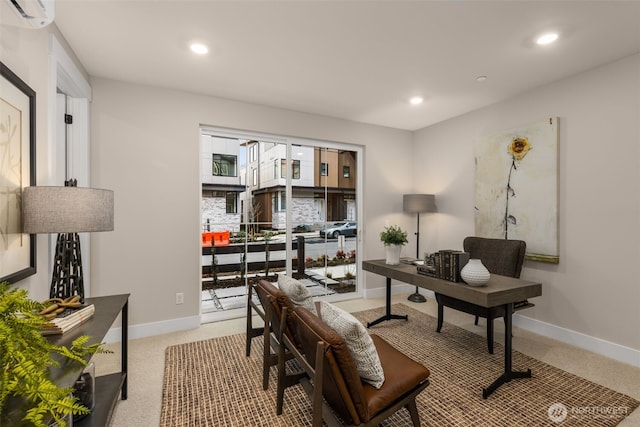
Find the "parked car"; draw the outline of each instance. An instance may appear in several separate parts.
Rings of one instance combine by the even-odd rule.
[[[356,222],[337,222],[330,226],[325,227],[320,230],[320,236],[325,238],[325,235],[330,238],[338,238],[339,235],[350,236],[356,236],[357,224]]]

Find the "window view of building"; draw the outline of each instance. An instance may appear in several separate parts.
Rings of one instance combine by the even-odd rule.
[[[203,168],[202,171],[211,170],[211,174],[202,176],[203,206],[202,210],[203,230],[207,223],[230,224],[226,229],[239,230],[242,222],[261,223],[261,227],[279,230],[286,229],[285,213],[287,208],[286,197],[286,182],[287,174],[286,145],[266,142],[250,141],[202,135],[202,161],[210,164],[213,168]],[[293,159],[289,162],[293,182],[291,203],[292,217],[296,223],[309,224],[337,221],[356,221],[356,152],[352,151],[296,145],[292,153]],[[238,201],[241,201],[242,210],[238,211]],[[245,177],[250,176],[249,183]]]
[[[300,179],[300,160],[293,160],[291,161],[292,169],[292,179]],[[280,171],[281,169],[280,176],[282,178],[286,178],[286,159],[281,159],[280,164]]]
[[[213,161],[212,165],[213,175],[220,176],[230,176],[234,177],[237,176],[237,156],[232,155],[218,154],[213,154]]]
[[[292,145],[287,155],[287,144],[247,139],[224,137],[203,133],[201,141],[202,201],[201,215],[204,247],[206,234],[211,239],[221,239],[229,248],[217,248],[210,242],[208,251],[203,248],[203,289],[215,291],[216,286],[210,284],[212,276],[215,282],[222,277],[246,277],[283,271],[287,259],[297,277],[301,275],[324,289],[325,294],[352,292],[356,291],[357,201],[357,151],[308,145]],[[294,230],[294,240],[285,244],[287,230]],[[225,282],[225,295],[230,292]],[[287,246],[292,251],[286,256]]]
[[[201,177],[202,187],[201,218],[203,222],[203,230],[214,231],[223,230],[240,231],[241,216],[237,207],[238,195],[245,191],[245,186],[238,175],[238,159],[244,155],[236,139],[217,137],[202,134],[201,139],[201,169],[202,173]]]

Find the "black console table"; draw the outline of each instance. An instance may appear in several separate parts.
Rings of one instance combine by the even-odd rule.
[[[128,294],[110,296],[86,298],[84,304],[95,304],[95,315],[79,326],[63,334],[47,337],[53,344],[61,346],[70,346],[73,340],[83,335],[87,335],[91,337],[90,343],[102,342],[117,317],[121,312],[121,372],[96,377],[94,394],[95,398],[95,408],[91,414],[74,423],[73,427],[108,426],[119,396],[123,400],[127,400],[127,360],[128,338]],[[50,369],[51,378],[55,384],[61,387],[73,387],[85,367],[76,363],[72,367],[61,363],[61,367]],[[22,419],[28,409],[23,403],[8,402],[2,410],[2,417],[0,421],[0,426],[19,426],[23,424]],[[54,355],[60,363],[61,358]]]

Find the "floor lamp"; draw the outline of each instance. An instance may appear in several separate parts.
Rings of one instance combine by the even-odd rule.
[[[409,213],[417,213],[416,244],[416,259],[420,259],[419,246],[420,222],[420,214],[423,213],[436,212],[435,196],[430,194],[405,194],[403,197],[403,211]],[[407,300],[414,302],[426,302],[426,298],[418,292],[418,286],[416,286],[415,293],[409,296]]]
[[[114,214],[113,191],[109,190],[77,187],[75,180],[68,180],[64,187],[42,186],[27,187],[23,191],[23,233],[38,234],[59,233],[57,238],[50,294],[50,298],[67,298],[78,294],[84,303],[84,287],[79,232],[113,231],[114,227]]]

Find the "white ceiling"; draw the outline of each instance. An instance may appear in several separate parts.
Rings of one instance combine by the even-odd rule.
[[[414,130],[454,117],[577,73],[640,52],[640,1],[413,1],[213,1],[159,0],[153,1],[57,0],[55,22],[91,76],[163,87],[403,129]],[[546,30],[558,31],[560,38],[553,46],[536,47],[532,39]],[[209,44],[210,54],[198,58],[187,49],[192,40]],[[422,95],[426,101],[420,106],[410,106],[406,100],[413,95]],[[481,84],[475,81],[481,74],[489,78]]]

